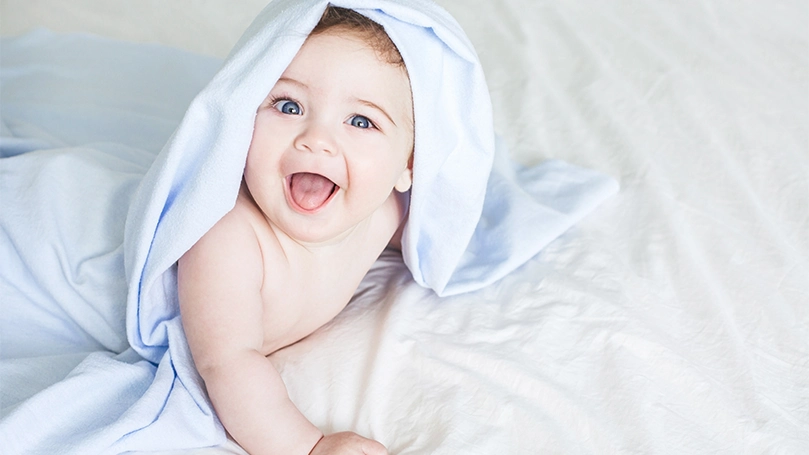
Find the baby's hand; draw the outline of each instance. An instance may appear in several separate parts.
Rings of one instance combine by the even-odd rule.
[[[353,432],[342,432],[325,436],[317,443],[310,453],[312,455],[388,455],[388,452],[384,446],[378,442],[370,439],[365,438]]]

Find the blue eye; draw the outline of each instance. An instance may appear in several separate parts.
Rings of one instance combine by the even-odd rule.
[[[280,100],[273,105],[279,112],[290,115],[301,115],[301,109],[298,103],[294,101],[288,100]]]
[[[355,115],[349,119],[349,123],[355,127],[364,129],[371,128],[375,125],[366,117],[361,115]]]

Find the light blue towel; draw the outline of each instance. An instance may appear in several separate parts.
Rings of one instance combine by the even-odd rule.
[[[206,398],[202,382],[194,370],[182,330],[176,294],[176,261],[234,205],[251,137],[256,109],[294,56],[328,4],[326,0],[276,0],[258,15],[216,75],[191,103],[181,123],[133,192],[129,186],[117,186],[129,205],[123,241],[123,258],[127,278],[126,331],[130,349],[118,355],[92,353],[69,377],[22,404],[0,423],[0,436],[16,449],[31,448],[52,453],[142,450],[213,445],[223,442],[224,434]],[[331,3],[357,10],[383,25],[403,56],[411,80],[415,118],[414,180],[409,215],[403,238],[403,256],[416,281],[444,296],[478,289],[511,272],[618,189],[612,178],[554,160],[529,169],[511,164],[502,141],[494,136],[488,90],[474,49],[456,22],[442,8],[423,0],[338,0]],[[7,154],[21,153],[47,139],[33,134],[34,139],[10,141]],[[100,150],[103,167],[116,171],[115,147],[90,145]],[[66,215],[66,225],[86,223]],[[84,188],[75,198],[91,197]],[[40,417],[46,413],[51,416],[44,425]],[[106,235],[119,235],[118,227]],[[100,349],[119,351],[104,344]],[[70,165],[71,172],[82,166]]]
[[[188,402],[188,420],[180,414],[163,414],[162,408],[182,410],[182,406],[164,406],[178,401],[183,395],[170,393],[177,375],[194,378],[177,356],[177,372],[170,363],[152,364],[130,349],[126,336],[127,277],[124,268],[124,231],[127,211],[143,176],[180,121],[189,103],[221,66],[221,60],[158,46],[133,44],[80,35],[58,35],[40,29],[19,38],[3,38],[0,69],[0,343],[0,454],[117,453],[132,449],[187,447],[222,441],[225,436],[213,416],[199,418],[200,407]],[[201,383],[191,387],[201,391]]]

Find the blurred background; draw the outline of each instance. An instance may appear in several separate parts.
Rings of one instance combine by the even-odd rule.
[[[267,4],[269,0],[173,0],[169,2],[161,0],[108,0],[101,2],[94,0],[0,0],[0,36],[18,35],[37,27],[43,27],[60,32],[89,32],[104,36],[132,41],[164,44],[202,54],[224,57],[258,12]],[[127,22],[120,20],[121,16],[128,18]]]

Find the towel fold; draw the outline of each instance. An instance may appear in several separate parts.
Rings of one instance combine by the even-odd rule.
[[[180,124],[146,172],[135,192],[128,193],[129,207],[123,239],[123,259],[127,278],[126,333],[131,349],[117,355],[92,354],[69,376],[21,405],[0,424],[0,435],[22,452],[31,447],[52,452],[126,451],[207,446],[222,443],[225,436],[207,399],[202,383],[193,366],[182,330],[177,301],[176,261],[233,206],[238,192],[257,109],[320,18],[328,0],[276,0],[265,8],[247,30],[219,71],[190,104]],[[472,45],[454,19],[439,6],[424,0],[335,0],[330,3],[359,11],[382,25],[400,51],[410,75],[415,120],[414,177],[408,218],[403,237],[403,257],[415,280],[442,296],[472,291],[492,283],[519,266],[617,190],[616,182],[600,174],[554,160],[528,169],[510,163],[504,142],[495,137],[488,91],[483,72]],[[38,143],[19,140],[8,145],[9,155],[22,153]],[[37,425],[35,415],[58,408],[48,425]],[[78,405],[68,405],[65,398],[88,394]]]

